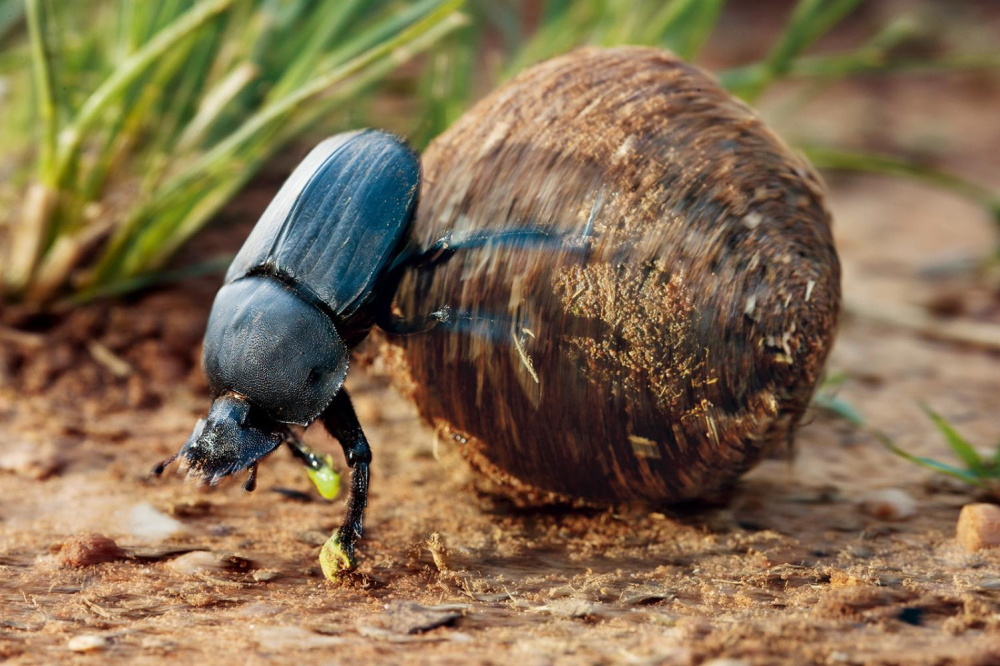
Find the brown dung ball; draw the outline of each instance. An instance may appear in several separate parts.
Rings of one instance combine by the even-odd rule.
[[[388,359],[402,373],[423,417],[459,442],[468,458],[491,476],[537,498],[671,502],[694,498],[726,487],[770,450],[788,444],[815,388],[834,337],[840,302],[840,271],[821,182],[809,164],[704,72],[658,49],[629,47],[579,50],[531,68],[475,106],[430,146],[423,157],[424,179],[413,239],[428,246],[450,231],[456,242],[488,233],[499,239],[459,253],[432,269],[413,269],[403,281],[395,304],[404,316],[419,316],[448,305],[459,330],[390,340]],[[512,230],[543,228],[550,240],[517,239]]]

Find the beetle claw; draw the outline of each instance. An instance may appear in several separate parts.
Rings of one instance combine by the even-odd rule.
[[[250,467],[249,472],[249,476],[242,488],[247,492],[252,492],[256,489],[257,483],[257,477],[258,465],[255,463]]]
[[[180,453],[176,453],[172,455],[153,466],[149,473],[155,476],[161,476],[168,466],[174,462]]]
[[[334,581],[340,580],[341,575],[353,569],[356,565],[352,546],[344,547],[338,530],[327,540],[322,549],[319,558],[321,567],[325,577],[329,580]]]

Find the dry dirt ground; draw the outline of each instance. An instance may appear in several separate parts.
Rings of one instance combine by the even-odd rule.
[[[249,495],[235,483],[205,492],[173,475],[150,481],[149,467],[178,448],[209,403],[196,358],[215,278],[125,301],[101,305],[0,338],[0,615],[0,659],[19,664],[55,662],[316,662],[651,663],[698,664],[725,657],[755,663],[1000,664],[1000,550],[966,553],[953,538],[958,511],[973,495],[889,454],[871,436],[830,417],[814,415],[800,432],[795,462],[767,461],[745,479],[727,503],[672,510],[643,507],[524,509],[483,493],[457,453],[416,419],[414,410],[373,373],[353,372],[349,383],[375,453],[373,487],[358,572],[339,584],[325,581],[317,564],[318,547],[342,517],[342,501],[321,501],[298,464],[282,451],[262,465],[259,490]],[[1000,323],[1000,302],[981,276],[926,277],[928,268],[964,256],[982,256],[997,237],[981,209],[918,185],[889,180],[829,178],[848,301],[882,305],[947,303],[964,318]],[[949,458],[945,445],[917,404],[924,400],[951,420],[971,440],[986,448],[1000,437],[998,354],[847,316],[830,363],[830,372],[847,374],[839,395],[913,453]],[[1000,91],[975,78],[948,84],[928,78],[903,85],[849,86],[808,113],[809,131],[830,132],[880,108],[882,135],[901,140],[925,128],[951,148],[949,166],[1000,188],[1000,130],[994,120]],[[126,550],[123,559],[84,567],[65,567],[67,539],[90,531],[108,535]],[[902,489],[916,499],[917,515],[896,523],[873,517],[858,507],[867,494],[882,488]],[[316,429],[307,436],[313,446],[340,448]],[[251,217],[258,201],[230,211],[230,217]]]

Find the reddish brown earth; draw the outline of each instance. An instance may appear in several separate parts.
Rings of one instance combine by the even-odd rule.
[[[375,452],[372,495],[357,574],[336,585],[323,579],[317,561],[319,545],[342,518],[342,503],[319,500],[298,464],[281,451],[262,467],[258,492],[247,494],[235,484],[204,492],[174,476],[150,481],[150,466],[177,449],[209,404],[196,358],[215,278],[89,308],[21,332],[0,328],[0,659],[18,663],[133,661],[239,662],[358,661],[697,664],[724,657],[753,663],[938,664],[1000,663],[1000,549],[966,553],[953,538],[959,509],[975,495],[887,453],[871,436],[830,417],[814,415],[800,432],[795,462],[767,461],[745,479],[728,503],[661,510],[644,507],[522,509],[483,493],[456,451],[416,420],[415,410],[389,388],[387,379],[355,370],[348,381]],[[1000,302],[985,276],[923,277],[929,268],[960,256],[981,257],[998,238],[985,214],[973,205],[910,182],[829,178],[849,308],[948,301],[963,319],[1000,324]],[[998,354],[847,316],[828,367],[848,375],[839,395],[910,452],[949,459],[946,446],[918,406],[925,400],[979,446],[990,447],[1000,435]],[[798,115],[809,120],[786,130],[831,135],[871,113],[873,90],[886,113],[880,132],[888,145],[922,135],[949,145],[947,166],[1000,188],[1000,129],[991,110],[1000,107],[1000,89],[982,79],[924,79],[901,84],[846,85]],[[916,500],[916,516],[892,523],[859,509],[869,492],[901,488]],[[318,428],[307,435],[313,446],[339,450]],[[259,203],[253,198],[229,218],[252,217]],[[224,246],[247,228],[216,230]],[[85,536],[92,532],[110,536],[125,552]],[[91,551],[108,561],[87,565]]]

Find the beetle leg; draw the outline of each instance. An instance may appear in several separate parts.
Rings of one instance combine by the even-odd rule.
[[[258,463],[254,462],[249,469],[249,476],[243,487],[244,490],[248,492],[252,492],[256,489],[257,481]]]
[[[395,315],[389,307],[384,307],[377,313],[376,322],[381,329],[393,335],[410,335],[428,332],[442,326],[447,326],[451,318],[451,310],[448,305],[430,314],[410,319],[406,319]]]
[[[342,572],[351,569],[355,566],[354,554],[356,542],[362,536],[364,511],[366,507],[369,485],[369,467],[372,457],[369,445],[358,420],[347,391],[342,389],[320,417],[327,431],[342,444],[347,464],[351,469],[351,486],[346,520],[338,530],[326,543],[321,551],[320,560],[324,573],[330,579],[336,580]]]
[[[164,460],[156,464],[151,470],[151,474],[155,476],[160,476],[165,471],[167,467],[175,461],[179,455],[179,453],[175,453]]]
[[[524,327],[518,326],[515,318],[505,315],[482,313],[453,309],[449,306],[445,306],[428,315],[407,319],[396,315],[386,308],[379,312],[375,321],[381,329],[390,334],[403,336],[426,333],[431,331],[450,332],[472,335],[494,343],[502,342],[510,337],[514,331]]]

